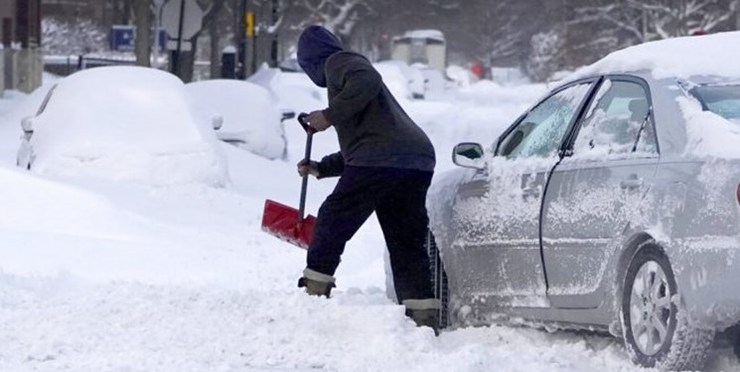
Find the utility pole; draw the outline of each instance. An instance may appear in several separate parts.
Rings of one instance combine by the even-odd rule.
[[[277,24],[279,20],[280,11],[280,7],[279,0],[272,0],[272,15],[271,19],[272,23],[270,27],[272,32],[270,36],[271,36],[270,67],[278,67],[279,51],[279,42],[278,37]]]
[[[137,65],[148,67],[150,66],[150,50],[151,28],[151,15],[150,0],[136,0],[134,6],[136,22],[135,52]]]
[[[257,20],[255,14],[256,7],[254,1],[250,0],[247,4],[245,15],[246,35],[245,54],[245,78],[250,76],[255,73],[257,60],[256,55],[257,48],[256,41],[259,30],[257,27]]]
[[[238,18],[238,59],[239,67],[237,75],[238,79],[246,79],[247,73],[247,35],[249,27],[248,23],[249,21],[247,14],[247,0],[240,0],[240,5],[239,10],[237,18]]]

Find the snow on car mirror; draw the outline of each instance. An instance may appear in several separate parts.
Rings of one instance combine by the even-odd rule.
[[[29,134],[33,133],[33,118],[31,117],[26,117],[21,120],[21,126],[24,133]]]
[[[212,122],[212,126],[214,130],[220,130],[223,124],[223,117],[220,115],[214,115],[211,120]]]
[[[483,157],[484,151],[481,145],[477,143],[459,143],[453,150],[453,163],[461,167],[477,169],[482,169],[486,166]]]

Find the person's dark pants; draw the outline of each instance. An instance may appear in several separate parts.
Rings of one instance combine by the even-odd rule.
[[[374,211],[376,213],[388,247],[396,292],[399,302],[408,299],[424,299],[433,298],[429,260],[424,244],[428,226],[428,218],[425,203],[433,172],[394,168],[346,166],[333,192],[327,198],[319,209],[312,242],[307,255],[307,268],[328,275],[334,275],[346,244]]]

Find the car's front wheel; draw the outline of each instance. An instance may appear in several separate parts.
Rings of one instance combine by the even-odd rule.
[[[714,331],[696,328],[689,325],[686,317],[679,313],[680,305],[676,281],[668,259],[658,245],[650,243],[640,249],[633,258],[627,271],[623,287],[621,315],[625,345],[633,361],[641,366],[666,370],[694,370],[702,367],[714,337]]]

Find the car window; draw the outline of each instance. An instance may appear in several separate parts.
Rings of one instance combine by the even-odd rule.
[[[635,82],[615,80],[606,80],[600,87],[583,120],[574,145],[573,153],[577,155],[586,154],[624,154],[636,152],[656,152],[656,147],[649,114],[650,106],[646,91],[642,85]]]
[[[544,157],[555,153],[561,144],[568,127],[585,95],[587,94],[592,83],[582,83],[566,88],[547,98],[530,111],[507,136],[503,139],[499,148],[499,154],[511,158],[538,156]]]
[[[701,101],[707,110],[711,111],[729,120],[735,120],[740,119],[740,85],[707,85],[695,88],[693,92]]]
[[[36,113],[36,117],[42,114],[46,108],[51,98],[53,93],[57,86],[55,83],[50,89],[44,98],[39,108]]]

